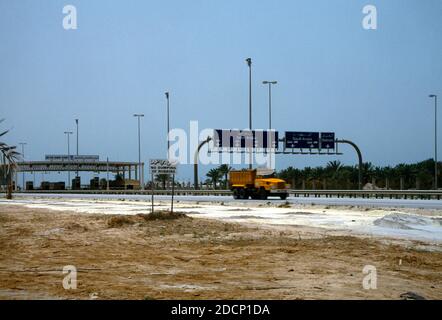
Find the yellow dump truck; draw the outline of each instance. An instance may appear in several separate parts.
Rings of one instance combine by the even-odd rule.
[[[235,199],[258,199],[266,199],[270,196],[276,196],[284,200],[288,197],[288,192],[290,185],[286,184],[284,180],[272,177],[269,171],[259,171],[255,170],[233,170],[229,172],[229,186]]]

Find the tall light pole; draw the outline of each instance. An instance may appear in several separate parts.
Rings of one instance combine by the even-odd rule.
[[[137,117],[138,123],[138,162],[139,176],[140,186],[143,191],[144,189],[144,177],[142,177],[141,158],[141,151],[140,132],[140,118],[145,116],[143,115],[145,114],[134,114],[134,117]]]
[[[79,119],[75,119],[76,125],[76,154],[78,158],[79,152]],[[76,177],[78,177],[78,167],[77,165]],[[77,160],[78,162],[78,159]]]
[[[78,157],[79,153],[79,119],[75,119],[76,125],[76,154]]]
[[[271,108],[272,104],[271,91],[272,85],[278,84],[277,83],[277,81],[264,81],[262,82],[264,85],[268,85],[268,95],[269,119],[269,132],[272,128],[272,117]],[[270,154],[269,168],[271,169],[272,167],[272,159],[273,153]],[[269,140],[267,140],[271,143],[270,147],[272,146],[273,142],[270,138]]]
[[[22,158],[24,162],[25,156],[24,146],[28,143],[20,142],[22,143],[18,143],[21,145],[22,149]],[[25,190],[25,173],[23,170],[22,175],[23,190]]]
[[[169,159],[169,149],[170,145],[169,138],[170,122],[170,118],[169,99],[169,92],[165,92],[165,94],[167,102],[167,137],[167,159]]]
[[[435,155],[435,175],[434,179],[435,183],[434,187],[436,191],[438,188],[438,174],[437,155],[437,96],[438,95],[432,94],[428,96],[431,98],[434,98],[435,106],[435,143],[434,147]]]
[[[70,158],[70,135],[74,133],[70,131],[66,131],[63,133],[67,135],[67,142],[68,158],[68,163],[71,159]],[[68,188],[72,187],[71,186],[70,176],[70,172],[68,169]]]
[[[251,69],[252,64],[252,60],[251,58],[247,58],[246,61],[248,65],[249,69],[249,129],[251,132],[252,128],[252,67]],[[252,169],[252,150],[250,150],[249,157],[249,169]]]
[[[271,107],[272,103],[271,92],[272,85],[278,84],[277,83],[277,81],[264,81],[262,82],[265,86],[267,83],[268,87],[268,96],[269,102],[268,100],[269,112],[269,130],[273,129],[272,128],[272,124]]]

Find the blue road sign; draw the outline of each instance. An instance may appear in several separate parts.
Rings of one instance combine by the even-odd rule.
[[[319,149],[319,132],[285,132],[285,148],[308,149]]]
[[[335,133],[333,132],[321,132],[321,149],[335,149]]]

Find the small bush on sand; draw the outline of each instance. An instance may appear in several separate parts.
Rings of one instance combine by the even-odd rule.
[[[158,211],[156,212],[144,215],[143,214],[143,218],[147,221],[160,220],[170,220],[182,218],[187,217],[185,214],[177,212],[163,211]]]
[[[108,218],[107,224],[109,228],[118,228],[122,227],[126,225],[130,225],[136,223],[130,217],[126,216],[114,216],[109,219]]]
[[[85,226],[79,224],[75,222],[70,222],[63,225],[63,228],[70,231],[83,232],[89,231],[87,230],[89,229]]]
[[[280,208],[290,208],[291,206],[291,204],[287,201],[284,203],[277,206]]]

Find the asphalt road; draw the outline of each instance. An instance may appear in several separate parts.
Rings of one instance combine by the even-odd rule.
[[[290,197],[286,200],[281,200],[277,198],[265,200],[236,200],[229,196],[174,196],[175,200],[189,202],[219,202],[264,203],[269,201],[282,203],[286,201],[295,204],[337,205],[338,206],[356,206],[379,207],[412,208],[435,209],[442,209],[442,200],[421,200],[399,199],[388,199],[336,198],[293,197]],[[150,201],[151,195],[129,195],[101,194],[45,194],[39,193],[37,194],[27,193],[25,194],[16,194],[15,197],[20,198],[27,198],[31,197],[44,198],[58,198],[81,199],[98,199],[109,200],[116,199],[137,200]],[[171,196],[161,195],[157,195],[154,200],[170,200]]]

